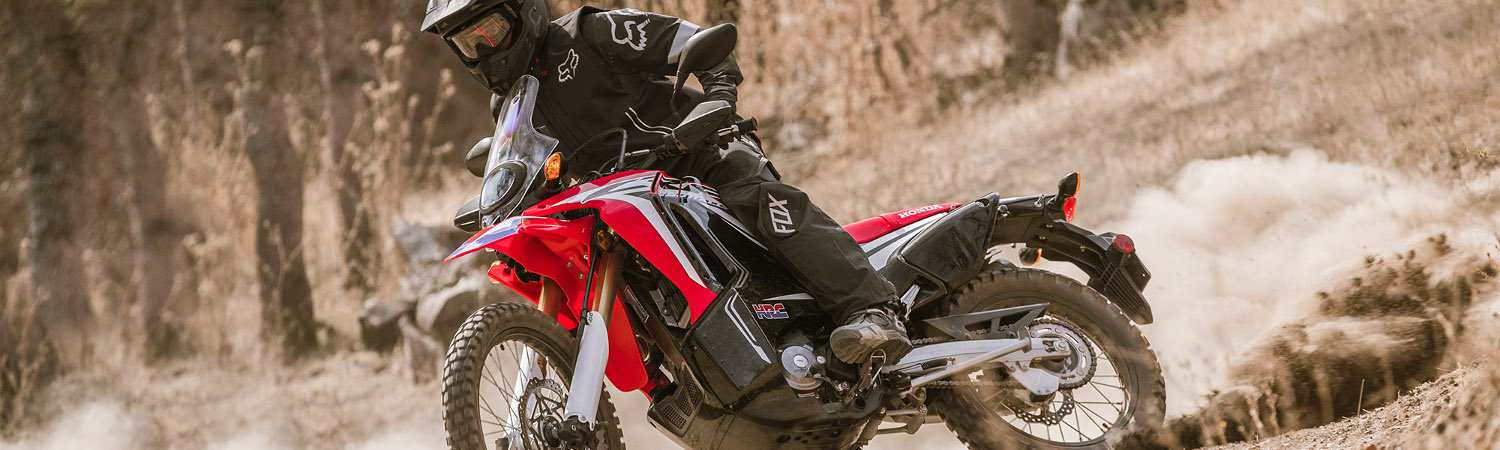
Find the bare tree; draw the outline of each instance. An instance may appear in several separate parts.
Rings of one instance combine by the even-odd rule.
[[[125,211],[132,244],[130,248],[135,291],[134,302],[139,308],[147,356],[152,359],[172,352],[178,344],[179,324],[163,322],[164,313],[172,299],[175,277],[186,262],[181,248],[182,226],[167,206],[166,156],[152,141],[147,121],[146,88],[153,67],[163,66],[172,43],[152,38],[166,33],[167,22],[152,19],[166,15],[166,4],[151,2],[122,10],[86,11],[96,24],[90,34],[110,37],[93,41],[106,46],[103,57],[94,62],[97,67],[95,83],[102,85],[109,112],[106,118],[114,139],[111,144],[124,168],[125,181],[131,192]]]
[[[258,265],[259,294],[262,304],[262,332],[266,339],[277,345],[284,358],[291,359],[305,355],[317,346],[316,326],[309,283],[302,251],[304,157],[293,149],[287,130],[286,106],[277,89],[288,86],[291,80],[282,73],[297,64],[291,55],[297,47],[286,42],[290,22],[280,4],[261,0],[239,0],[235,3],[241,22],[241,36],[248,40],[247,73],[242,100],[245,149],[251,163],[258,192],[258,215],[255,242]]]
[[[8,0],[13,23],[25,24],[14,31],[19,49],[21,80],[25,88],[20,117],[21,143],[25,150],[29,178],[28,201],[28,237],[34,301],[38,302],[35,315],[51,330],[81,330],[93,315],[85,285],[81,280],[79,209],[74,203],[81,183],[69,182],[85,160],[84,141],[87,105],[86,99],[87,73],[80,56],[84,42],[75,25],[65,14],[62,2],[39,0]]]
[[[342,244],[345,274],[344,288],[355,291],[361,295],[368,294],[374,286],[380,263],[377,242],[375,218],[369,208],[363,207],[367,189],[355,157],[345,151],[345,139],[342,117],[339,113],[336,86],[333,80],[335,62],[327,28],[328,18],[323,0],[311,0],[310,5],[317,42],[315,53],[320,87],[323,91],[322,108],[322,121],[325,127],[321,145],[330,156],[336,175],[336,187],[341,230],[345,233]]]

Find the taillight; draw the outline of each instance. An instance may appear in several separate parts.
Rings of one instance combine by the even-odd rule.
[[[1132,239],[1126,235],[1121,234],[1115,236],[1113,243],[1114,248],[1124,253],[1132,253],[1135,249],[1134,244]]]
[[[1076,204],[1076,197],[1069,197],[1064,202],[1062,209],[1065,221],[1069,222],[1073,221]]]

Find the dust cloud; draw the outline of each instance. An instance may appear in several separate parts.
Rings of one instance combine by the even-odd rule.
[[[115,402],[94,402],[80,405],[70,410],[40,432],[16,442],[0,442],[0,450],[66,450],[84,448],[103,450],[124,450],[144,447],[150,439],[150,432],[125,405]]]
[[[1468,254],[1494,246],[1500,218],[1493,209],[1474,209],[1473,199],[1495,187],[1493,176],[1464,183],[1406,174],[1393,169],[1332,160],[1319,151],[1304,149],[1282,155],[1260,154],[1188,163],[1168,185],[1145,190],[1133,199],[1128,215],[1105,229],[1130,233],[1155,276],[1145,293],[1152,304],[1157,323],[1143,328],[1163,363],[1166,378],[1169,416],[1187,413],[1202,405],[1214,390],[1223,387],[1230,369],[1254,346],[1263,341],[1273,329],[1313,314],[1319,305],[1319,292],[1366,264],[1365,257],[1403,253],[1424,244],[1429,237],[1445,233],[1449,246]],[[1452,263],[1434,269],[1454,271]]]

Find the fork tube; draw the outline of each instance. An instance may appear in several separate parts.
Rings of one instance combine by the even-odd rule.
[[[596,423],[595,415],[598,409],[598,402],[601,394],[605,367],[608,359],[608,323],[618,289],[621,269],[625,254],[622,248],[618,248],[606,253],[597,277],[599,281],[591,303],[592,308],[585,316],[576,368],[570,384],[570,393],[567,401],[565,418],[575,418],[592,426]]]
[[[538,308],[545,314],[551,317],[556,318],[563,303],[562,291],[555,281],[549,278],[544,278],[543,283],[538,301]]]

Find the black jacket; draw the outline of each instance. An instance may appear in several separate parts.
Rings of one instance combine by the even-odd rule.
[[[535,120],[538,130],[559,140],[559,149],[569,161],[570,171],[580,173],[594,170],[618,153],[619,141],[617,136],[582,150],[579,146],[607,129],[619,127],[628,132],[627,148],[634,151],[661,145],[663,138],[700,99],[736,101],[736,87],[743,78],[732,55],[712,70],[693,74],[704,87],[704,94],[678,95],[678,113],[674,114],[670,102],[673,83],[667,76],[675,73],[678,54],[686,40],[701,28],[679,18],[627,9],[606,11],[590,7],[583,7],[551,23],[530,73],[540,81]],[[497,95],[492,101],[492,107],[500,103]]]

